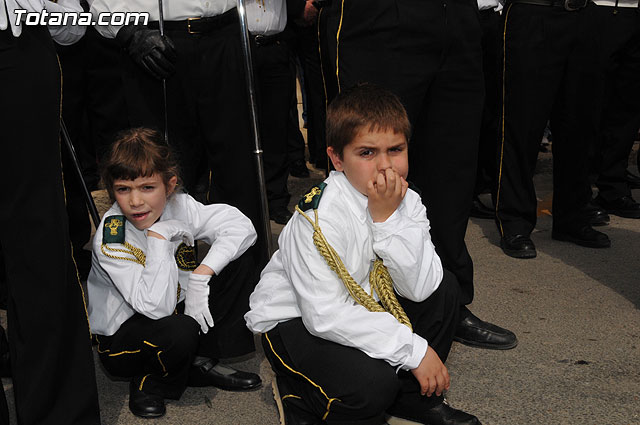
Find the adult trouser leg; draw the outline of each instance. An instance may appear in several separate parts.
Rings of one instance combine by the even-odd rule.
[[[18,419],[20,424],[84,424],[100,422],[95,376],[88,322],[81,288],[71,253],[60,163],[59,123],[60,117],[60,73],[52,41],[46,27],[23,26],[21,36],[15,39],[8,30],[0,31],[0,79],[6,82],[4,95],[0,99],[0,116],[2,120],[4,153],[9,160],[0,170],[3,181],[12,182],[3,190],[0,217],[3,223],[10,223],[0,235],[0,241],[6,263],[9,292],[8,311],[8,329],[14,389]],[[27,226],[34,231],[24,231]]]

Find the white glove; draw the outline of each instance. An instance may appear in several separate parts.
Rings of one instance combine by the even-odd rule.
[[[214,323],[209,308],[209,287],[208,283],[212,276],[192,273],[189,280],[185,301],[185,309],[184,314],[188,315],[196,320],[200,326],[203,333],[207,333],[210,327],[213,327]]]
[[[17,4],[15,0],[0,0],[0,30],[5,30],[10,27],[14,37],[20,36],[21,32],[21,26],[16,24],[16,20],[15,9],[19,9],[23,8]]]
[[[194,246],[194,238],[188,226],[179,220],[166,220],[155,223],[147,230],[158,233],[167,240],[175,242],[176,241],[182,241],[189,246]]]

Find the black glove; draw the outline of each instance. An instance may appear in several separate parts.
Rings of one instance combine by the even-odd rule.
[[[159,30],[154,29],[150,29],[144,26],[125,26],[118,31],[116,38],[116,42],[122,47],[126,49],[132,60],[157,79],[164,79],[171,75],[175,70],[175,63],[177,58],[175,46],[169,38],[161,36]]]

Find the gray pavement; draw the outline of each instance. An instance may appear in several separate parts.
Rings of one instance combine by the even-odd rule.
[[[538,225],[532,237],[538,249],[538,257],[530,260],[518,260],[505,256],[499,247],[499,237],[493,221],[470,219],[466,240],[475,265],[476,297],[470,309],[480,317],[513,330],[519,338],[519,345],[514,350],[498,351],[475,349],[455,343],[447,363],[453,381],[447,397],[453,406],[475,414],[485,424],[588,424],[599,425],[640,424],[640,221],[613,216],[609,226],[602,228],[613,240],[610,249],[589,249],[551,239],[551,218],[545,210],[550,209],[551,189],[551,154],[541,154],[536,182],[540,208]],[[279,421],[271,389],[272,373],[258,343],[256,355],[230,361],[235,367],[259,373],[264,381],[263,387],[255,392],[232,393],[212,388],[188,388],[181,400],[168,402],[166,417],[155,420],[145,420],[134,417],[128,410],[128,382],[110,380],[96,361],[103,424],[146,424],[277,425]],[[314,183],[322,179],[322,175],[315,170],[311,179],[290,179],[294,201]],[[6,379],[2,382],[11,400],[11,381]],[[273,224],[273,231],[276,236],[283,227]],[[636,190],[633,197],[640,200],[640,190]]]

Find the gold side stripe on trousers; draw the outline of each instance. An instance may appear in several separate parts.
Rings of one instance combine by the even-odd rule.
[[[504,236],[504,232],[501,219],[498,212],[501,190],[501,183],[503,163],[505,136],[505,102],[506,80],[506,35],[508,18],[513,2],[508,6],[505,17],[503,32],[503,58],[502,81],[502,105],[501,128],[501,144],[500,157],[498,181],[498,186],[497,190],[495,211],[497,220],[498,220],[501,236]]]
[[[290,398],[303,399],[299,396],[291,394],[288,394],[280,398],[283,400],[288,399],[286,398]]]
[[[336,35],[336,76],[338,92],[339,93],[341,92],[341,88],[339,76],[339,40],[343,21],[344,9],[344,0],[342,0],[341,5],[340,19],[338,29]]]
[[[269,345],[272,352],[278,359],[284,367],[293,373],[300,376],[309,382],[313,386],[317,388],[324,396],[328,402],[326,407],[326,411],[321,420],[326,420],[330,412],[330,407],[333,401],[342,401],[337,398],[330,398],[323,389],[323,388],[310,379],[300,372],[296,371],[284,362],[283,360],[275,351],[268,335],[268,333],[264,333],[265,337]]]
[[[76,278],[81,292],[83,303],[89,334],[89,340],[92,337],[90,324],[88,315],[87,304],[85,294],[79,277],[78,268],[73,252],[73,246],[70,241],[71,255],[76,272]],[[60,124],[62,121],[62,108],[63,86],[63,78],[62,67],[58,56],[56,53],[56,57],[59,69],[60,81],[60,93],[59,116]],[[62,146],[60,137],[61,137],[59,132],[58,137],[60,156],[61,177],[65,206],[67,203],[67,197],[66,188],[64,182],[64,172],[62,166]]]
[[[328,105],[327,92],[326,82],[324,73],[324,69],[322,57],[321,39],[320,24],[320,20],[322,16],[323,10],[324,9],[320,8],[317,20],[317,34],[318,50],[320,66],[320,71],[322,79],[323,84],[323,88],[325,99],[325,116],[326,114],[326,110]]]
[[[141,381],[140,385],[139,386],[139,391],[142,391],[143,390],[143,386],[145,381],[148,376],[151,376],[149,375],[145,375]]]

